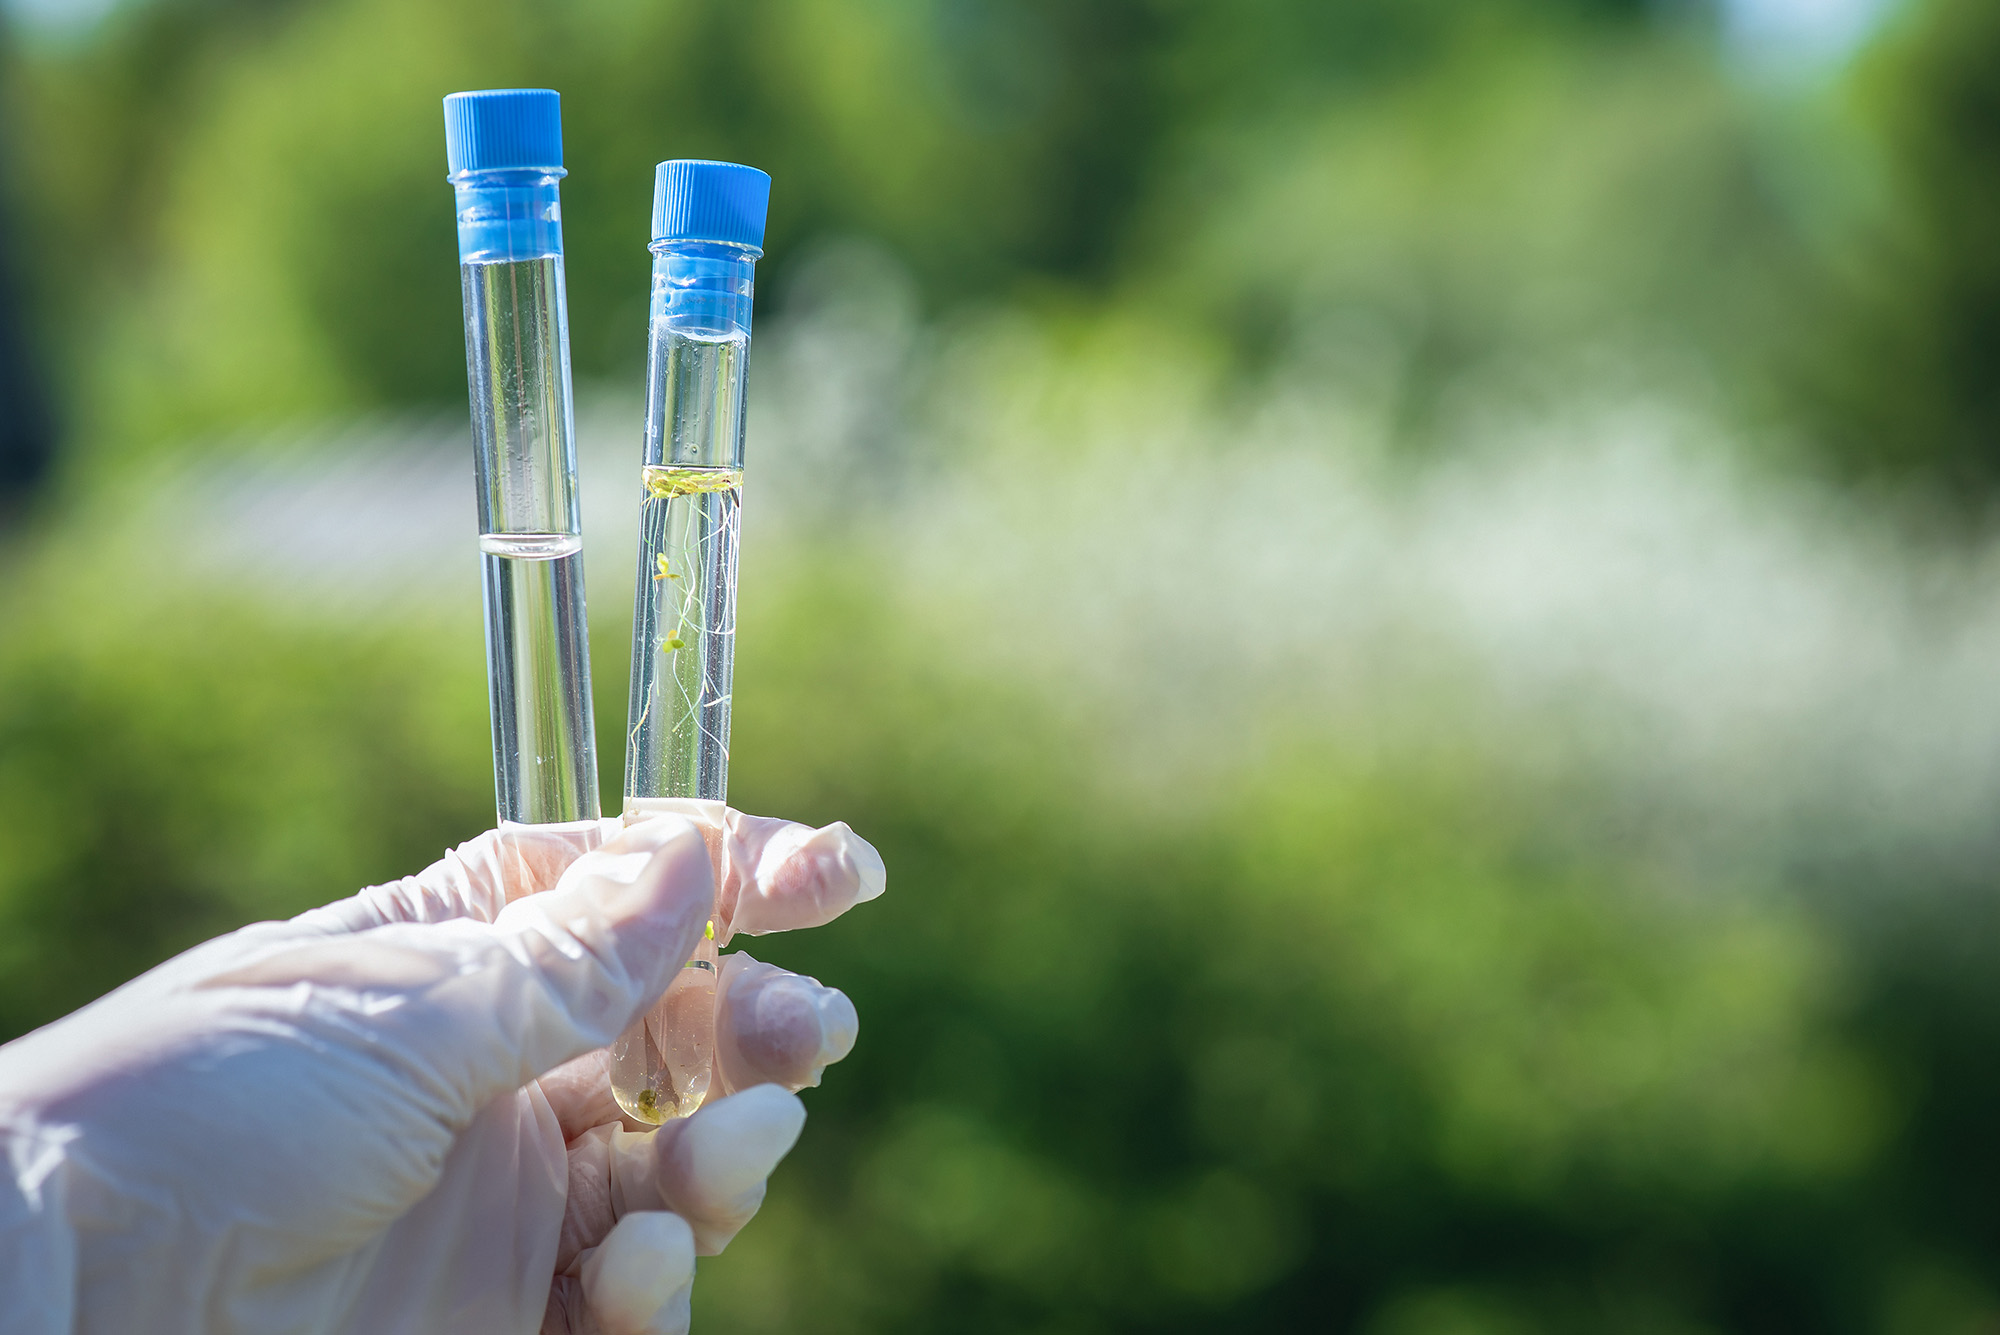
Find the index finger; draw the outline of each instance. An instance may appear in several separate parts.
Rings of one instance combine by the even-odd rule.
[[[758,935],[823,925],[857,904],[879,897],[886,888],[886,867],[878,851],[842,821],[814,829],[795,822],[741,813],[718,801],[674,798],[627,798],[625,820],[628,824],[662,814],[680,815],[694,822],[707,841],[719,882],[715,928],[718,948],[735,933]]]

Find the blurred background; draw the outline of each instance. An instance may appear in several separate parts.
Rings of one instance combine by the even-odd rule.
[[[0,83],[0,1039],[49,1021],[193,941],[416,869],[493,818],[459,301],[438,98],[458,88],[540,84],[564,93],[566,226],[605,792],[618,789],[628,652],[651,163],[669,155],[747,160],[776,178],[754,360],[732,800],[815,823],[844,817],[885,851],[892,893],[827,930],[752,948],[849,990],[864,1023],[754,1229],[701,1271],[696,1328],[724,1332],[1924,1332],[2000,1332],[2000,70],[2000,6],[1960,0],[3,0]]]

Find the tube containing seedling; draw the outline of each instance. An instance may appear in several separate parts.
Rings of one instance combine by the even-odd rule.
[[[501,820],[542,823],[597,817],[599,809],[591,699],[559,194],[563,169],[558,94],[544,89],[459,92],[444,99],[449,176],[455,191],[479,523],[497,806]]]
[[[737,564],[744,458],[744,410],[755,264],[762,250],[770,177],[753,168],[722,162],[676,160],[657,165],[654,195],[647,406],[640,484],[641,523],[624,791],[627,797],[726,801],[736,619]],[[622,1036],[612,1051],[612,1088],[622,1108],[639,1119],[660,1123],[698,1108],[711,1083],[717,942],[713,922],[707,937],[659,1004]]]

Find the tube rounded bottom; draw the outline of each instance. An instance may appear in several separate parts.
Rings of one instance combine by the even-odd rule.
[[[610,1079],[615,1100],[626,1114],[642,1122],[658,1124],[693,1113],[707,1097],[713,1081],[718,955],[714,939],[704,939],[662,998],[618,1038],[611,1048]]]

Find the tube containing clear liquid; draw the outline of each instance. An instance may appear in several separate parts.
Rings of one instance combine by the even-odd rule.
[[[647,411],[640,485],[641,524],[624,790],[626,797],[726,801],[736,617],[737,564],[744,456],[744,410],[755,262],[761,255],[770,177],[752,168],[720,162],[669,161],[656,168]],[[612,1046],[613,1093],[626,1112],[644,1121],[662,1122],[697,1109],[711,1086],[718,942],[711,931],[661,1001]]]
[[[444,99],[450,179],[455,191],[477,490],[497,806],[504,821],[542,823],[591,818],[599,815],[558,185],[563,174],[558,96],[549,90],[513,89],[456,93]]]

